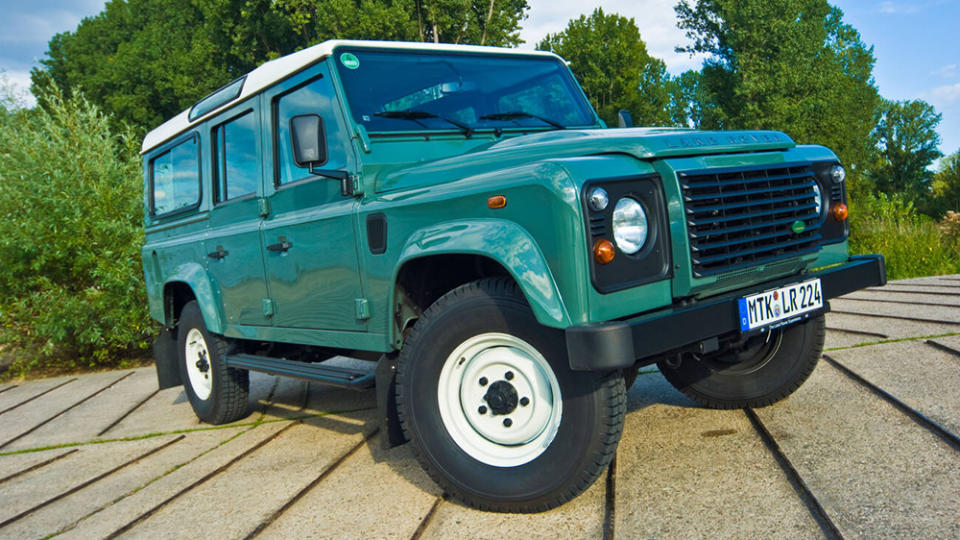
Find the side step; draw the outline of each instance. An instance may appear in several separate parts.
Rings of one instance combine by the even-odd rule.
[[[315,381],[338,387],[362,390],[374,386],[375,378],[375,370],[363,371],[331,366],[326,366],[321,363],[308,363],[278,358],[245,354],[227,355],[225,360],[228,367],[243,369],[277,375]]]

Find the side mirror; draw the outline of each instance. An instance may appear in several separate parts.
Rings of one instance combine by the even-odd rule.
[[[293,116],[290,121],[290,128],[295,165],[302,168],[310,168],[319,167],[328,161],[325,130],[322,118],[316,114]]]
[[[633,122],[631,113],[625,109],[621,109],[618,113],[618,127],[623,128],[628,128],[633,127]]]

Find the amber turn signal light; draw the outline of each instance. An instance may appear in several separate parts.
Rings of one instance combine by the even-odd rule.
[[[847,219],[849,214],[848,207],[844,204],[841,203],[836,205],[832,209],[832,214],[836,221],[841,222]]]
[[[612,261],[615,255],[615,249],[613,244],[609,240],[601,239],[594,244],[593,251],[596,262],[600,264],[606,264]]]
[[[499,209],[505,207],[507,203],[506,197],[501,195],[489,197],[487,203],[489,208],[494,209]]]

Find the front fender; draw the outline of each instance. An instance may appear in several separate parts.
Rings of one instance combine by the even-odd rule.
[[[469,219],[446,222],[421,229],[411,235],[402,249],[394,275],[392,297],[396,295],[396,285],[399,269],[410,260],[431,255],[450,254],[464,254],[485,256],[496,261],[508,271],[523,292],[538,322],[544,325],[557,328],[565,328],[571,325],[570,318],[554,278],[538,245],[526,230],[514,222],[494,219]]]
[[[206,326],[212,333],[223,334],[224,330],[223,318],[220,309],[221,301],[204,267],[197,263],[192,262],[177,266],[164,282],[164,292],[168,285],[182,283],[190,287],[201,311]]]

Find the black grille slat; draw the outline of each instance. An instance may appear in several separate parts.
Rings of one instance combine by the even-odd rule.
[[[694,275],[701,276],[717,274],[797,256],[816,251],[822,239],[819,233],[819,216],[814,210],[814,173],[809,164],[788,164],[762,168],[682,173],[678,175],[683,195]],[[799,233],[792,229],[799,220],[805,225]]]

